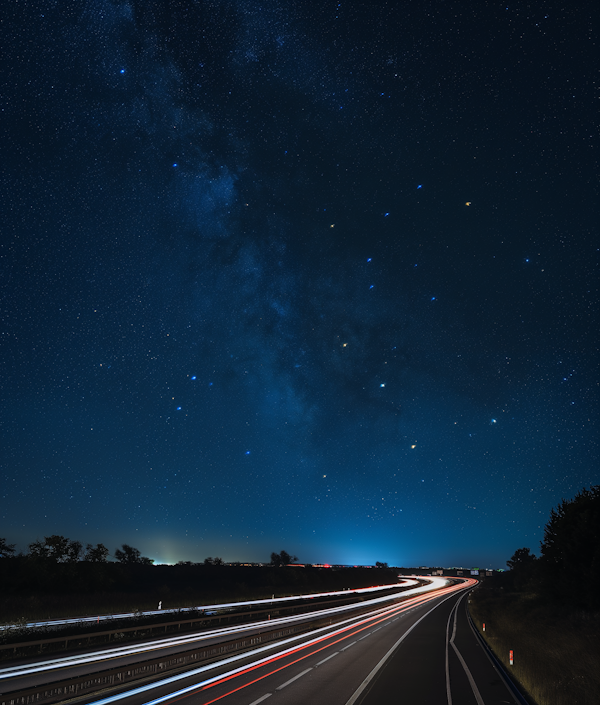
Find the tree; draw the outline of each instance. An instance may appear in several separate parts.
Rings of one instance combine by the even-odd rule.
[[[210,565],[219,566],[224,565],[224,562],[222,558],[217,556],[213,558],[213,557],[208,556],[210,557],[205,558],[204,561],[204,565]]]
[[[536,575],[537,561],[536,556],[530,552],[530,549],[525,547],[516,550],[512,557],[506,562],[509,568],[512,576],[513,585],[516,590],[523,590],[528,586]]]
[[[38,558],[45,558],[58,563],[70,563],[77,562],[81,557],[83,548],[81,542],[75,540],[72,541],[65,537],[60,535],[52,535],[44,538],[43,542],[39,540],[32,542],[29,546],[29,555]]]
[[[122,544],[122,550],[117,548],[114,555],[115,559],[119,562],[125,564],[136,564],[151,565],[155,562],[147,557],[142,556],[139,550],[127,544]]]
[[[510,570],[517,570],[521,569],[525,566],[529,566],[536,560],[536,556],[530,553],[530,548],[521,548],[516,550],[512,557],[506,562]]]
[[[282,550],[280,554],[273,552],[271,555],[271,564],[275,566],[284,566],[291,563],[298,561],[298,557],[290,555],[286,550]]]
[[[0,558],[5,558],[13,556],[15,552],[15,544],[8,544],[5,538],[0,538]]]
[[[600,484],[581,491],[571,500],[563,500],[556,509],[551,510],[550,518],[544,530],[544,539],[541,546],[545,591],[560,599],[566,599],[589,609],[600,607],[600,598],[597,587],[600,580]]]
[[[388,563],[386,562],[376,562],[375,567],[378,568],[388,568]]]
[[[102,543],[98,543],[95,547],[91,544],[87,544],[86,551],[84,558],[85,562],[102,563],[106,563],[109,555],[109,550]]]

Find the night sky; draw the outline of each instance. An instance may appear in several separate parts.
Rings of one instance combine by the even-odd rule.
[[[20,1],[5,5],[2,12],[0,326],[1,535],[24,551],[32,540],[54,534],[114,548],[125,541],[161,563],[218,555],[229,561],[268,561],[271,551],[287,550],[306,562],[502,567],[518,547],[538,548],[552,506],[600,480],[597,438],[598,224],[595,141],[593,2],[360,2],[261,0]]]

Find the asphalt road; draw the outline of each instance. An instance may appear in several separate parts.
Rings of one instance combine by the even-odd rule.
[[[459,585],[434,594],[419,595],[404,603],[377,605],[370,614],[351,618],[346,621],[254,650],[247,654],[239,654],[154,683],[133,686],[126,692],[88,697],[83,702],[92,704],[154,705],[177,702],[189,705],[206,705],[217,702],[227,705],[257,705],[268,701],[269,705],[381,705],[417,702],[421,705],[504,705],[517,702],[479,643],[467,620],[466,607],[468,588]]]
[[[176,702],[191,705],[206,705],[217,702],[227,705],[258,705],[267,701],[272,705],[381,705],[417,702],[423,705],[497,705],[517,702],[485,654],[467,622],[465,609],[466,591],[462,589],[432,597],[420,598],[419,604],[392,607],[359,623],[307,638],[304,643],[284,644],[276,651],[271,650],[262,658],[255,656],[231,663],[141,691],[135,688],[127,694],[88,700],[96,705],[120,702],[130,705],[153,705]]]
[[[110,668],[126,667],[156,658],[168,658],[186,651],[204,648],[234,639],[257,636],[264,632],[312,621],[320,618],[345,619],[362,610],[372,602],[374,610],[387,606],[400,597],[405,597],[443,585],[445,580],[430,578],[431,584],[406,590],[406,585],[417,581],[405,581],[387,596],[374,596],[378,592],[373,589],[366,590],[365,601],[331,608],[325,605],[319,610],[250,623],[216,628],[178,636],[147,641],[139,644],[105,647],[95,651],[38,661],[29,659],[0,669],[0,692],[5,694],[98,673]]]

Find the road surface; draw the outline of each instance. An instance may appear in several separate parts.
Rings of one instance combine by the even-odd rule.
[[[470,580],[430,594],[419,594],[399,604],[380,603],[372,606],[372,611],[359,617],[350,615],[342,622],[265,646],[150,683],[130,687],[127,691],[87,697],[84,702],[96,705],[152,705],[179,703],[186,705],[207,705],[218,702],[224,705],[307,705],[387,705],[417,702],[421,705],[500,705],[519,703],[485,653],[467,620],[466,608],[467,594],[476,581]]]

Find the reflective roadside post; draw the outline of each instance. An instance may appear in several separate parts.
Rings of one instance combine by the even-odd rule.
[[[510,650],[509,653],[509,662],[511,666],[514,665],[513,662],[513,650]]]

